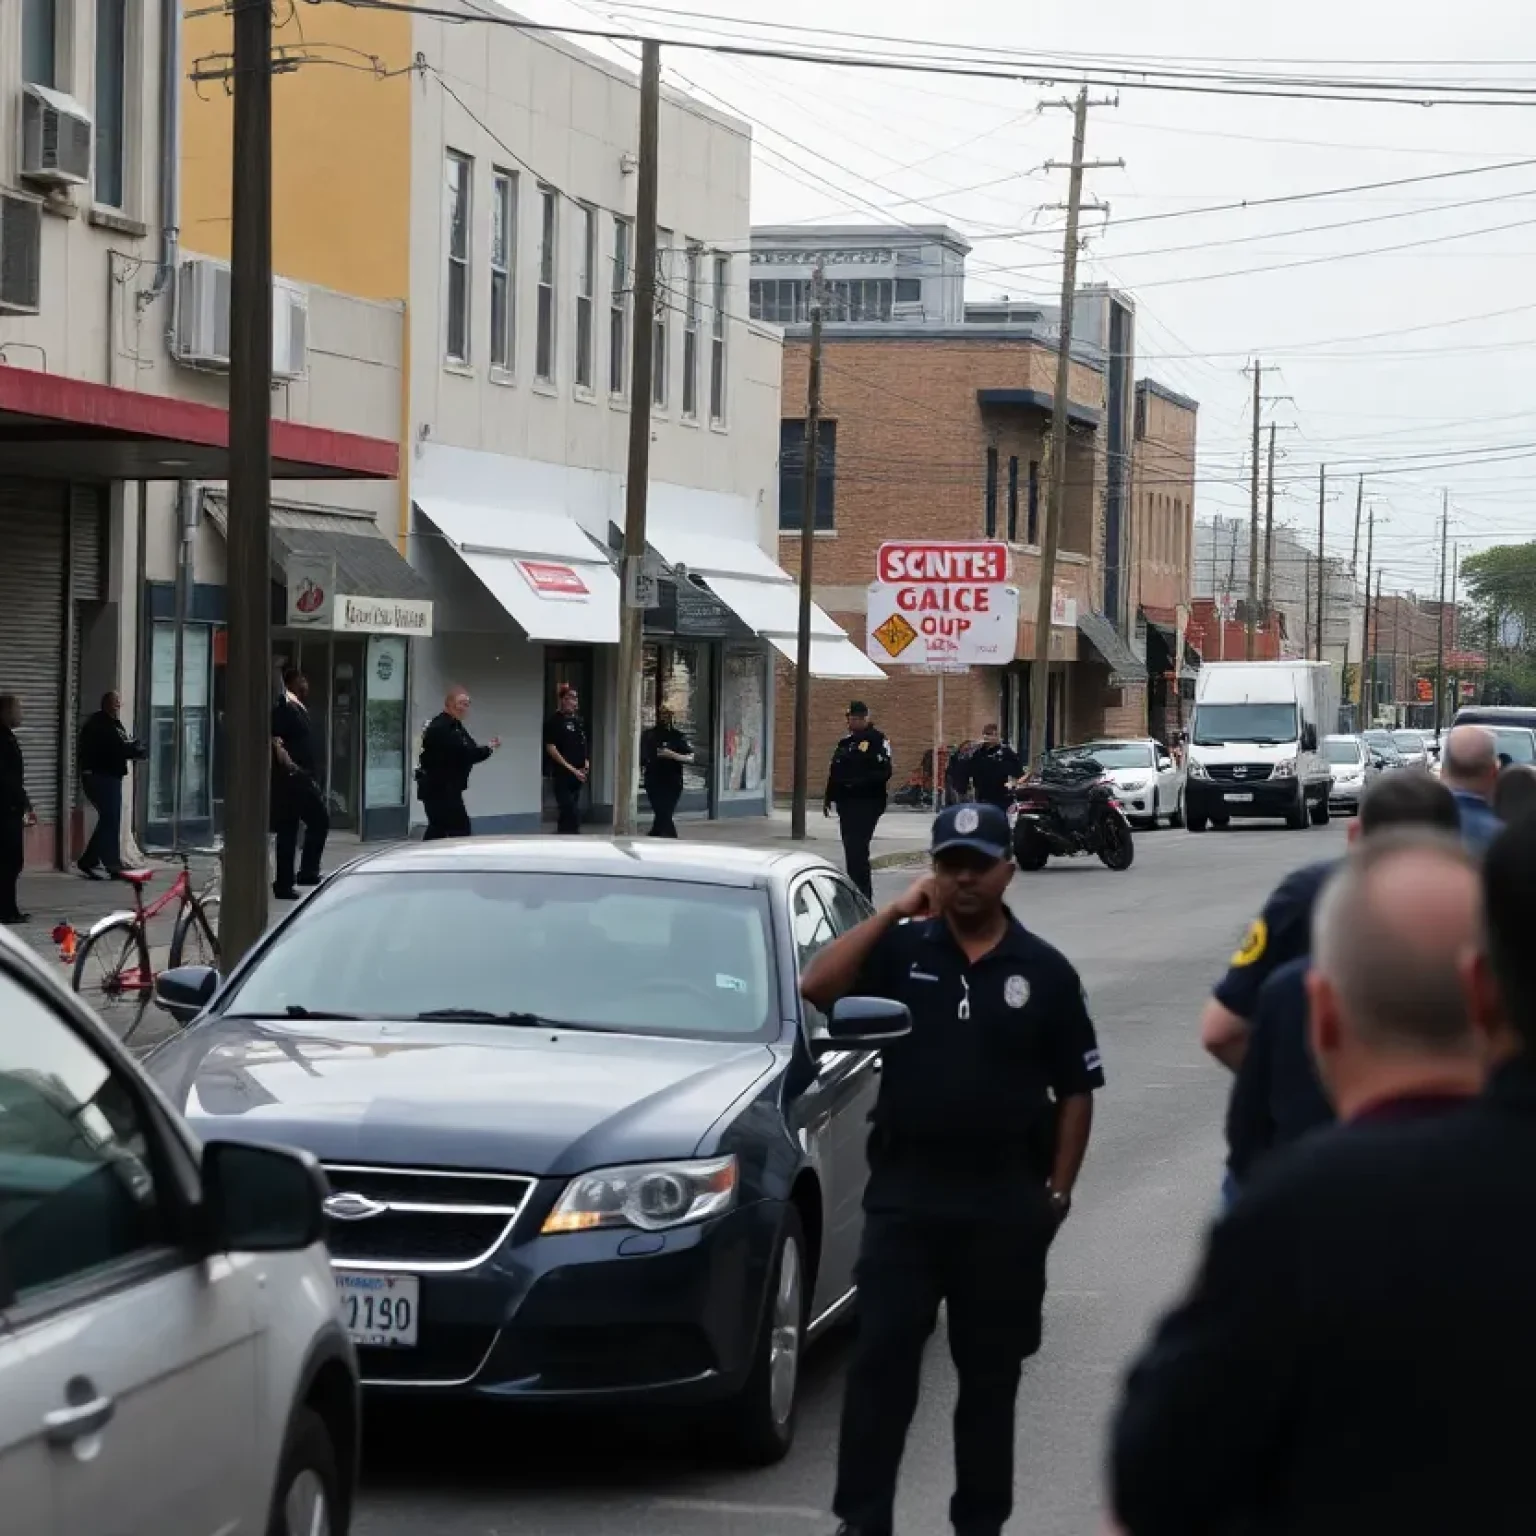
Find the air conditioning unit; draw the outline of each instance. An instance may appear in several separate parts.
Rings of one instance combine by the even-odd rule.
[[[231,274],[227,264],[207,258],[190,258],[182,262],[177,281],[176,343],[175,354],[184,363],[213,368],[227,368],[229,363],[230,330]]]
[[[308,294],[306,288],[275,278],[273,293],[273,351],[272,374],[275,379],[300,379],[307,373],[307,342]]]
[[[85,184],[91,179],[93,124],[89,111],[71,97],[35,84],[25,84],[22,89],[19,175],[26,180],[57,186]]]
[[[0,192],[0,312],[12,314],[36,314],[40,312],[42,205],[38,201]]]

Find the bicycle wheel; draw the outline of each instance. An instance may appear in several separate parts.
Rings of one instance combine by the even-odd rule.
[[[186,965],[219,968],[220,950],[218,938],[220,899],[216,893],[183,907],[174,930],[169,956],[169,966],[173,969]]]
[[[152,995],[153,975],[145,964],[139,925],[133,917],[125,915],[86,937],[78,947],[71,986],[105,1021],[117,1028],[126,1018],[141,1012]]]

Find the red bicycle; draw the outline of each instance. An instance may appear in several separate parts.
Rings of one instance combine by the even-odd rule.
[[[194,890],[189,862],[192,854],[221,855],[221,848],[179,850],[180,871],[165,893],[146,906],[144,889],[156,878],[153,869],[123,871],[117,878],[131,885],[135,910],[117,912],[95,923],[74,945],[72,988],[109,1021],[131,1009],[136,1016],[126,1030],[117,1031],[124,1040],[136,1027],[153,996],[157,973],[148,925],[174,903],[179,904],[168,955],[168,969],[186,965],[219,966],[218,917],[220,901],[217,876],[202,891]]]

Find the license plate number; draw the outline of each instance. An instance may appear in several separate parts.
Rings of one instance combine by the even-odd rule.
[[[417,1276],[348,1272],[333,1272],[342,1321],[355,1344],[366,1347],[414,1348],[418,1340],[419,1301],[420,1282]]]
[[[1242,793],[1226,793],[1223,798],[1229,802],[1252,802],[1255,796],[1250,792]]]

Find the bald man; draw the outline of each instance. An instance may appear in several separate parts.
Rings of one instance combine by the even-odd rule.
[[[446,694],[443,711],[429,723],[422,733],[419,763],[415,776],[418,795],[427,818],[426,840],[471,837],[472,825],[464,801],[472,769],[489,758],[502,744],[497,736],[485,744],[476,743],[464,723],[472,702],[466,689],[454,685]]]
[[[1463,839],[1474,853],[1483,854],[1502,829],[1502,823],[1492,809],[1492,801],[1499,774],[1497,739],[1489,729],[1475,725],[1464,725],[1452,729],[1447,735],[1442,752],[1440,779],[1455,795],[1460,814]]]
[[[1273,1158],[1215,1227],[1191,1294],[1164,1322],[1129,1378],[1112,1439],[1114,1513],[1129,1536],[1184,1536],[1234,1530],[1298,1533],[1536,1529],[1536,1499],[1493,1520],[1477,1472],[1482,1436],[1457,1436],[1447,1428],[1479,1380],[1499,1374],[1497,1336],[1466,1302],[1481,1287],[1500,1297],[1501,1279],[1457,1234],[1468,1170],[1445,1178],[1427,1133],[1450,1128],[1468,1113],[1484,1069],[1460,974],[1480,934],[1481,892],[1476,864],[1457,838],[1416,828],[1365,839],[1328,884],[1314,915],[1311,1036],[1318,1068],[1342,1121]],[[1448,1288],[1464,1298],[1453,1312],[1441,1297]],[[1528,1310],[1528,1294],[1519,1289],[1509,1302]],[[1425,1410],[1436,1403],[1459,1405],[1447,1415]]]

